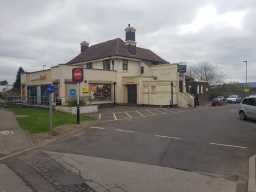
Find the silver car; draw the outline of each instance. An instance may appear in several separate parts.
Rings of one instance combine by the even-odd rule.
[[[240,104],[239,112],[239,116],[241,120],[251,119],[255,119],[256,121],[256,96],[252,96],[244,98]]]

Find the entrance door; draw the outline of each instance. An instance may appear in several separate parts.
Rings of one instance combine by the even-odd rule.
[[[133,85],[127,85],[128,93],[128,104],[137,104],[137,85],[131,84]]]

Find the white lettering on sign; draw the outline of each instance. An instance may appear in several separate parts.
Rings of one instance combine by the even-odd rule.
[[[47,75],[43,73],[44,74],[35,73],[37,74],[31,74],[31,81],[40,80],[46,80],[47,79]]]

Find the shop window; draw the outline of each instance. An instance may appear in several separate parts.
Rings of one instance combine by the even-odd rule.
[[[103,63],[103,70],[108,71],[110,71],[110,60],[104,60]]]
[[[128,71],[128,60],[123,60],[123,71],[126,72]]]
[[[90,84],[89,87],[90,87],[90,91],[91,99],[94,100],[98,100],[102,101],[107,100],[111,100],[111,84]]]
[[[90,63],[86,63],[85,66],[86,69],[92,69],[92,65],[93,66],[91,62]]]

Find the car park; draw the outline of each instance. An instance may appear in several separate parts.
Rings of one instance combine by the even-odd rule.
[[[241,97],[238,95],[229,95],[231,96],[227,97],[226,101],[228,102],[226,103],[240,103],[241,101]]]
[[[255,119],[256,121],[256,96],[249,96],[251,97],[247,97],[243,99],[240,105],[239,112],[239,118],[242,120],[251,119]]]

